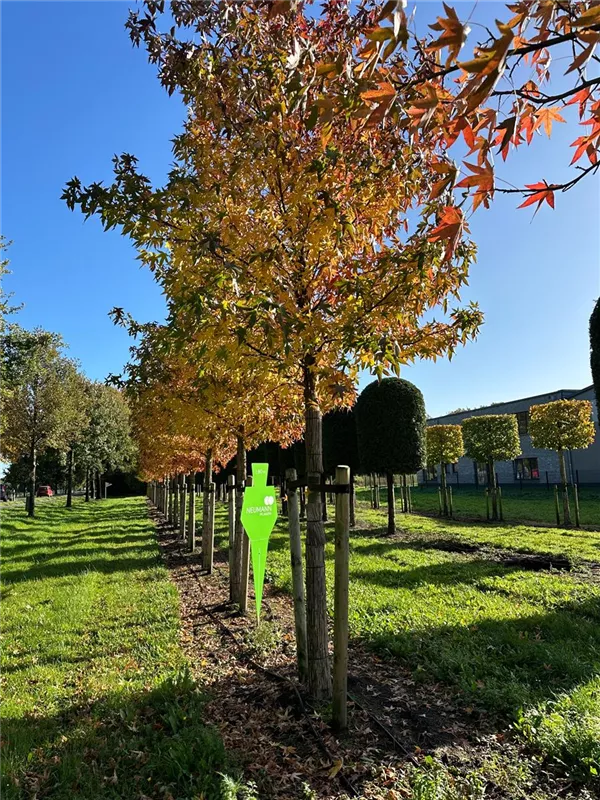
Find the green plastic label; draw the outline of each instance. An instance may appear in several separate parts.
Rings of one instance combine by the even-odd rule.
[[[256,603],[257,620],[259,620],[262,601],[264,578],[269,538],[277,519],[277,508],[275,487],[266,485],[268,473],[268,464],[254,463],[252,467],[253,485],[245,488],[243,501],[241,519],[251,544],[251,552]]]

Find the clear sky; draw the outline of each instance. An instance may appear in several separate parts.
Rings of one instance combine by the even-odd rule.
[[[2,1],[2,233],[14,242],[9,252],[13,273],[5,284],[25,306],[16,319],[25,327],[41,326],[61,333],[89,376],[101,380],[109,373],[119,373],[129,354],[126,332],[114,327],[107,315],[112,306],[122,306],[141,321],[162,318],[164,302],[149,273],[139,268],[132,247],[118,232],[103,233],[96,219],[84,223],[80,214],[70,212],[59,198],[65,182],[76,173],[84,182],[111,178],[111,157],[127,151],[139,156],[141,169],[160,184],[171,163],[170,140],[181,124],[185,111],[178,98],[167,98],[141,50],[133,48],[123,27],[130,2],[10,2]],[[442,414],[458,406],[476,406],[562,388],[579,388],[591,383],[587,329],[593,305],[600,292],[600,200],[598,180],[591,178],[557,199],[555,212],[543,207],[533,220],[530,208],[517,211],[515,197],[499,197],[490,210],[477,212],[470,225],[480,251],[464,300],[478,300],[487,318],[478,340],[457,353],[452,362],[420,363],[405,369],[402,375],[422,388],[430,415]],[[515,184],[564,179],[570,159],[569,143],[579,135],[574,125],[557,125],[551,142],[540,137],[532,148],[518,152],[498,174]],[[485,2],[473,17],[486,22],[506,15],[501,3]],[[428,21],[441,3],[418,2],[417,15]],[[473,4],[457,3],[460,15]]]

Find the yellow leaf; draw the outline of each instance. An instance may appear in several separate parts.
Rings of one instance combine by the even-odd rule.
[[[343,765],[343,759],[335,759],[333,766],[329,772],[327,776],[331,779],[335,777],[341,769]]]

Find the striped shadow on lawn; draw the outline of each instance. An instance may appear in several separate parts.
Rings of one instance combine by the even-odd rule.
[[[78,499],[69,511],[60,499],[40,501],[35,520],[27,519],[21,503],[3,507],[2,632],[2,797],[8,800],[27,797],[66,798],[216,798],[235,796],[236,771],[216,734],[202,723],[203,698],[192,680],[178,640],[179,621],[177,593],[160,561],[153,524],[149,521],[144,497],[87,502]]]

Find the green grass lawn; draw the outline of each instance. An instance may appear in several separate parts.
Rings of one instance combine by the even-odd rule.
[[[504,520],[510,522],[537,522],[556,525],[554,492],[552,487],[548,489],[543,485],[521,489],[517,486],[503,486],[502,491]],[[486,520],[486,506],[484,488],[476,489],[472,486],[457,486],[452,482],[448,483],[452,486],[454,517]],[[580,487],[579,493],[581,525],[600,527],[600,487]],[[438,489],[434,486],[421,486],[412,488],[413,511],[436,515],[439,510]],[[356,489],[360,500],[367,504],[370,490],[361,486]],[[380,491],[382,504],[386,501],[387,492],[382,484]],[[572,519],[575,519],[573,494],[571,489],[570,498]],[[562,499],[560,507],[562,519]],[[401,496],[398,488],[397,497]]]
[[[220,774],[232,769],[219,738],[201,723],[203,700],[189,673],[178,639],[179,624],[177,592],[160,561],[152,523],[147,516],[145,498],[76,502],[71,510],[64,509],[64,499],[40,500],[34,521],[27,518],[21,503],[3,506],[2,667],[2,798],[169,798],[223,797]]]
[[[452,522],[416,515],[398,515],[399,537],[385,538],[386,508],[376,512],[359,503],[357,529],[351,533],[350,614],[351,636],[411,667],[418,681],[442,681],[458,690],[465,706],[497,718],[500,724],[513,724],[540,753],[553,759],[577,779],[594,781],[600,770],[600,581],[590,562],[600,560],[600,533],[484,523]],[[497,560],[498,548],[567,555],[577,564],[574,572],[535,571],[505,566]],[[267,564],[269,580],[291,591],[287,530],[280,520],[272,536]],[[327,526],[327,574],[329,603],[333,602],[333,524]],[[436,549],[439,542],[475,545],[474,552],[462,553]],[[219,536],[224,537],[226,521],[223,508],[219,512]]]

